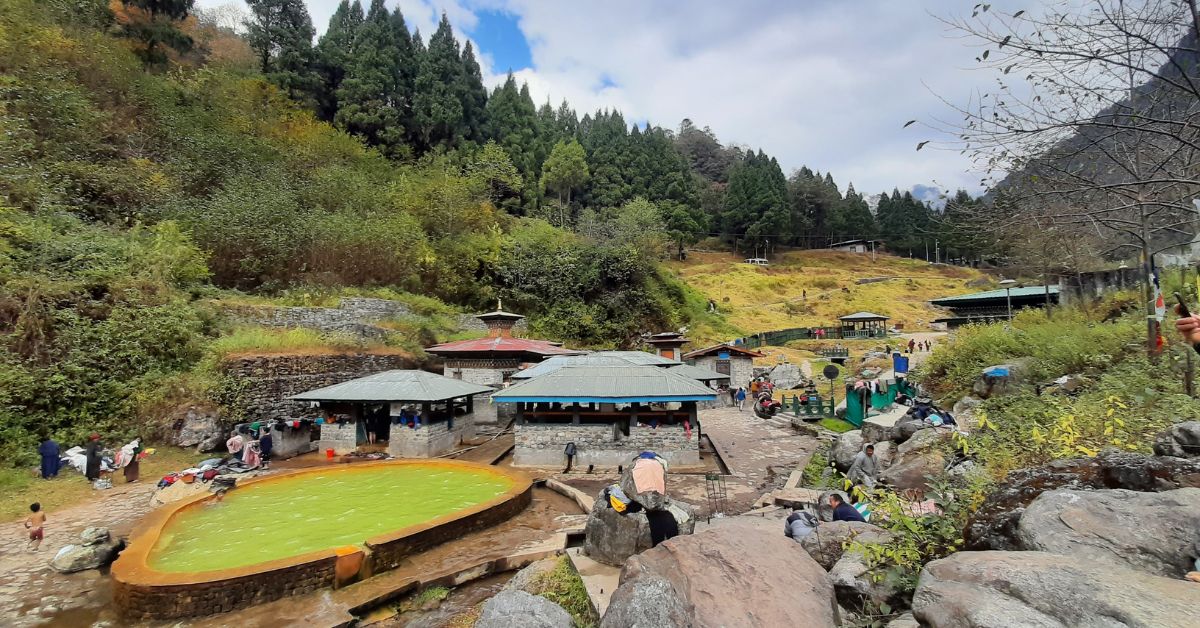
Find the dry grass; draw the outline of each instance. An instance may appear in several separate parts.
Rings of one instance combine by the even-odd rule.
[[[669,263],[669,268],[687,283],[715,301],[726,314],[730,323],[751,333],[779,329],[833,324],[839,316],[863,310],[890,316],[893,324],[900,323],[908,330],[925,330],[941,313],[927,303],[930,299],[973,292],[984,289],[969,287],[968,283],[986,278],[984,274],[972,269],[934,265],[918,260],[882,255],[873,263],[870,256],[828,251],[796,251],[782,254],[767,268],[741,264],[739,256],[731,253],[692,253],[687,261]],[[858,285],[858,279],[892,277],[887,281]]]
[[[69,468],[64,468],[57,478],[50,480],[43,480],[38,477],[36,469],[6,469],[0,472],[0,522],[21,519],[29,515],[29,504],[39,501],[52,523],[56,511],[93,499],[96,492],[82,475]],[[155,448],[155,452],[141,462],[139,483],[157,483],[160,478],[170,472],[188,467],[212,455],[198,454],[193,450],[169,446],[148,445]],[[125,485],[123,476],[119,472],[113,475],[114,490],[121,490]],[[64,450],[69,447],[64,443]]]

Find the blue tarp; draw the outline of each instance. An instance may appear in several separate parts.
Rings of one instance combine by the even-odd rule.
[[[909,357],[903,356],[898,352],[893,354],[893,369],[896,374],[906,374],[909,370]]]

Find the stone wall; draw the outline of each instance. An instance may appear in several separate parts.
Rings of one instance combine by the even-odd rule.
[[[459,366],[456,360],[448,360],[443,368],[443,376],[498,389],[504,388],[505,374],[519,371],[519,365],[514,363],[513,367],[495,368],[476,368]],[[502,420],[506,422],[513,417],[515,411],[510,404],[496,404],[491,401],[490,393],[483,393],[474,397],[474,423],[481,425],[494,425]]]
[[[740,386],[745,388],[754,376],[754,370],[752,358],[746,357],[738,357],[735,355],[731,355],[730,364],[730,385],[735,388]],[[716,371],[718,358],[715,356],[704,356],[695,359],[696,366]]]
[[[631,429],[629,437],[621,433],[610,424],[597,424],[587,425],[526,423],[515,427],[514,465],[521,466],[550,467],[566,466],[564,450],[567,442],[575,442],[577,454],[573,465],[579,467],[594,465],[601,467],[614,467],[627,464],[643,451],[655,451],[672,465],[696,465],[700,463],[698,437],[694,429],[690,440],[682,426],[662,426],[656,429],[640,425]]]
[[[401,354],[379,353],[358,353],[352,354],[317,355],[255,356],[226,359],[221,366],[222,372],[228,383],[227,393],[222,394],[223,420],[232,423],[294,418],[317,418],[321,413],[306,402],[292,401],[285,399],[292,395],[387,370],[416,368],[416,364],[410,357]]]
[[[320,438],[317,444],[317,451],[323,453],[332,448],[336,454],[341,455],[351,453],[357,449],[357,424],[351,420],[350,422],[327,423],[320,425]]]
[[[469,415],[454,417],[452,429],[447,420],[440,420],[429,423],[423,423],[421,427],[411,429],[406,426],[393,424],[389,431],[388,452],[391,456],[406,458],[429,458],[445,453],[460,445],[464,439],[469,439],[475,436],[474,416]]]
[[[273,459],[282,459],[313,451],[315,445],[311,437],[312,433],[311,428],[305,428],[295,429],[288,427],[281,429],[272,426],[271,430],[273,449],[272,455]]]
[[[237,610],[278,599],[307,593],[332,586],[335,580],[336,555],[297,565],[241,577],[178,585],[142,585],[125,582],[118,578],[113,579],[114,603],[128,619],[140,620],[196,617]]]

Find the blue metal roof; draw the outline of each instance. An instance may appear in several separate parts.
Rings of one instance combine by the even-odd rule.
[[[628,364],[623,366],[566,365],[550,373],[526,380],[493,394],[492,398],[498,402],[540,402],[619,403],[685,401],[703,401],[716,399],[717,392],[697,381],[658,367]]]

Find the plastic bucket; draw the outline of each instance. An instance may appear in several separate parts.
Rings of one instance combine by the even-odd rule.
[[[333,449],[326,449],[325,451],[327,459],[333,459],[335,456],[335,450]]]

